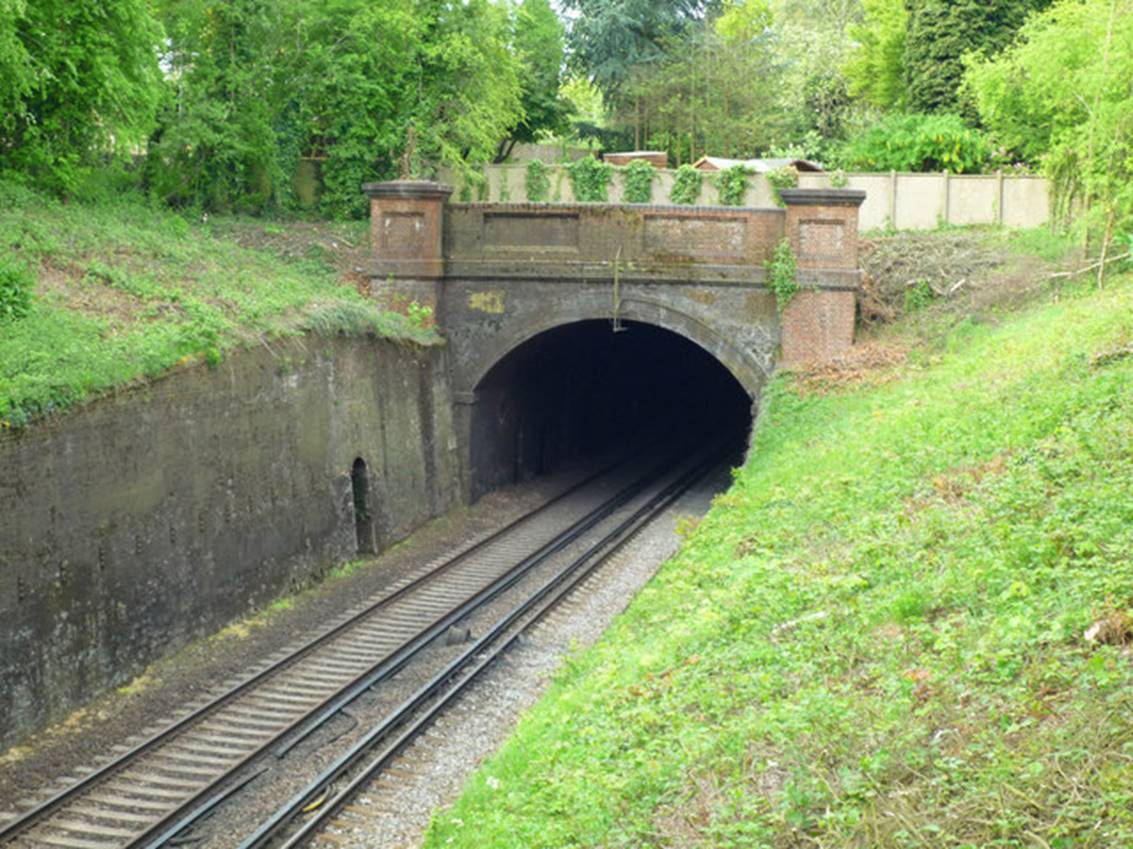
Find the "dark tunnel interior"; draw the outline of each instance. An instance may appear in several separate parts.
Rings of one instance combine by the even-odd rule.
[[[476,498],[494,489],[587,461],[624,454],[649,445],[666,446],[684,440],[693,444],[751,427],[752,401],[742,386],[722,364],[700,346],[675,333],[649,324],[626,321],[616,333],[610,321],[576,322],[544,332],[513,350],[491,369],[479,385],[471,423],[472,496]]]

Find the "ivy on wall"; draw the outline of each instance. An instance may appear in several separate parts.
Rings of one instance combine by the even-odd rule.
[[[653,186],[656,170],[652,164],[645,160],[633,160],[623,170],[624,200],[629,203],[652,203]]]
[[[533,159],[526,165],[526,197],[529,202],[536,203],[546,202],[550,191],[550,181],[546,164],[537,159]]]
[[[750,172],[743,164],[738,164],[718,172],[715,176],[714,183],[718,191],[720,204],[726,206],[742,206],[747,191],[750,185],[749,176]]]
[[[567,166],[568,171],[576,202],[598,202],[603,203],[608,201],[608,189],[612,176],[614,167],[591,156],[587,156]]]
[[[776,201],[779,206],[784,206],[780,192],[782,189],[797,188],[799,179],[797,169],[789,165],[782,168],[771,171],[766,174],[766,177],[774,195]]]
[[[683,164],[677,170],[673,186],[670,192],[670,201],[675,204],[692,205],[696,203],[700,195],[703,179],[703,173],[688,164]]]

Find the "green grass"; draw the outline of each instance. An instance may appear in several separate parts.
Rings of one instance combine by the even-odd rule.
[[[31,311],[26,317],[0,324],[0,427],[24,426],[38,416],[65,409],[90,396],[136,380],[156,377],[177,365],[203,361],[216,366],[229,350],[269,337],[307,332],[360,334],[369,333],[428,344],[438,337],[399,315],[382,312],[338,276],[334,268],[315,252],[289,258],[269,245],[261,250],[242,246],[229,236],[250,229],[244,221],[202,223],[127,196],[115,203],[65,204],[0,180],[0,256],[30,269],[37,279]],[[343,224],[344,231],[357,238],[365,232]],[[269,233],[288,228],[283,223],[263,227]]]
[[[456,806],[434,818],[426,846],[513,849],[517,847],[1034,847],[1045,848],[1133,846],[1133,655],[1127,646],[1088,642],[1082,633],[1102,616],[1126,625],[1133,600],[1133,355],[1133,280],[1115,278],[1104,291],[1078,291],[992,326],[964,324],[926,365],[909,365],[900,380],[826,395],[802,393],[785,377],[772,384],[747,463],[683,546],[598,645],[573,657],[508,743],[473,776]]]

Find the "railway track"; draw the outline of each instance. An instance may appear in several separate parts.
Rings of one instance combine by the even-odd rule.
[[[140,849],[167,845],[260,775],[256,764],[268,753],[282,754],[331,721],[372,688],[392,676],[448,629],[523,581],[540,581],[540,588],[484,634],[340,759],[333,776],[322,775],[315,790],[301,794],[299,810],[331,783],[350,773],[353,781],[380,768],[358,770],[358,762],[378,746],[391,758],[414,735],[418,720],[425,724],[531,623],[597,564],[602,551],[620,544],[701,467],[698,463],[682,463],[678,472],[667,471],[674,458],[651,465],[624,463],[586,480],[424,574],[410,580],[303,645],[0,829],[0,846],[75,849]],[[244,845],[250,847],[276,841],[294,819],[294,809],[267,822]],[[548,578],[537,571],[569,554],[570,565],[551,569]],[[306,839],[306,830],[287,841]],[[326,804],[323,811],[337,810],[337,804]]]

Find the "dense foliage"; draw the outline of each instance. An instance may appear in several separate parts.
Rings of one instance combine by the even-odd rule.
[[[152,128],[154,112],[163,88],[156,53],[161,31],[149,14],[146,0],[108,0],[96,3],[80,3],[69,0],[0,0],[0,169],[23,173],[57,191],[74,192],[86,167],[105,163],[107,156],[127,157]]]
[[[1006,145],[1028,159],[1043,159],[1047,171],[1054,179],[1063,211],[1079,200],[1088,210],[1093,229],[1106,248],[1117,233],[1133,233],[1133,4],[1127,0],[1062,0],[1046,12],[1033,18],[1023,28],[1020,40],[1004,54],[973,65],[967,77],[982,119]]]
[[[904,55],[909,109],[926,113],[933,111],[956,112],[964,107],[960,94],[964,56],[973,53],[996,53],[1009,43],[1030,12],[1045,5],[1050,0],[909,0],[908,28]]]
[[[532,159],[526,167],[525,176],[525,185],[526,199],[531,203],[545,202],[548,198],[550,187],[550,182],[547,165],[538,159]]]
[[[148,171],[153,190],[174,203],[198,203],[215,209],[257,209],[288,204],[294,172],[301,156],[320,161],[325,188],[322,205],[329,214],[361,213],[360,182],[402,174],[428,175],[434,167],[487,161],[495,156],[501,139],[523,125],[521,62],[511,50],[512,24],[504,9],[487,0],[464,3],[408,0],[344,0],[316,7],[299,0],[269,4],[260,0],[198,0],[194,3],[168,3],[163,17],[169,37],[168,63],[178,84],[161,121]],[[538,35],[540,18],[523,4],[518,9],[528,50],[546,46]],[[526,69],[527,91],[537,101],[548,86],[545,69]],[[547,113],[534,111],[532,121]]]
[[[842,167],[856,170],[939,171],[945,170],[954,173],[975,173],[982,170],[992,153],[991,146],[982,133],[969,127],[960,116],[944,114],[916,114],[890,113],[863,133],[859,134],[842,148],[840,158]]]

